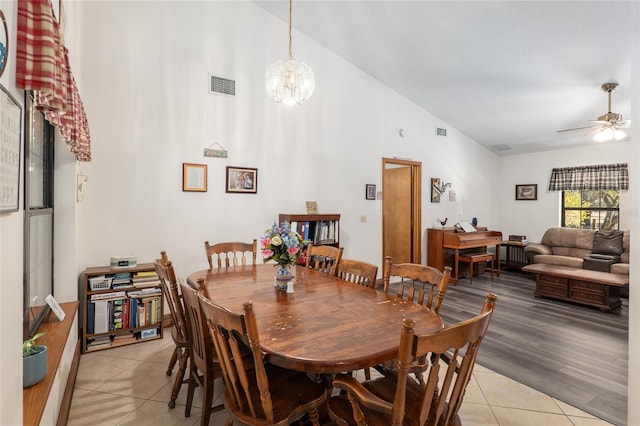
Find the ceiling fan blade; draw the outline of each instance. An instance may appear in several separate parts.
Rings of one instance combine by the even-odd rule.
[[[603,128],[597,128],[595,129],[590,132],[586,134],[586,136],[590,136],[594,135],[599,132],[605,129]]]
[[[602,127],[599,125],[594,125],[592,126],[588,126],[576,128],[566,129],[556,131],[557,133],[573,131],[586,129],[598,127]]]

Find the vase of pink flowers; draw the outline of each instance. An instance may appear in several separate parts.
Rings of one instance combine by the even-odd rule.
[[[281,283],[280,286],[286,289],[286,283],[292,279],[292,267],[297,263],[297,259],[301,256],[304,240],[295,230],[291,229],[290,224],[286,221],[280,224],[275,223],[269,228],[265,232],[260,240],[262,256],[265,263],[272,260],[276,262],[276,284]]]

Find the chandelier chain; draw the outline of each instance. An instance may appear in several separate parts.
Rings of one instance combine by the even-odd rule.
[[[289,60],[293,60],[292,49],[292,0],[289,0],[289,48],[288,52],[289,56]]]

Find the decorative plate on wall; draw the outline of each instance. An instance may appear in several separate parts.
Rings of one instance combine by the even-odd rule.
[[[0,75],[1,77],[6,67],[8,56],[8,45],[9,41],[8,36],[8,29],[7,24],[4,13],[0,10],[0,18],[2,22],[3,31],[0,30]]]

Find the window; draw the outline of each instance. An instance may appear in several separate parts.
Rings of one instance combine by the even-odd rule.
[[[615,190],[566,190],[562,192],[562,227],[594,229],[599,230],[617,230],[619,227],[619,191]]]
[[[53,294],[53,169],[54,128],[45,120],[44,115],[34,107],[32,92],[27,92],[25,99],[25,127],[24,178],[25,186],[24,207],[25,211],[24,232],[24,303],[23,332],[25,339],[35,333],[49,310],[45,299],[48,294]]]

